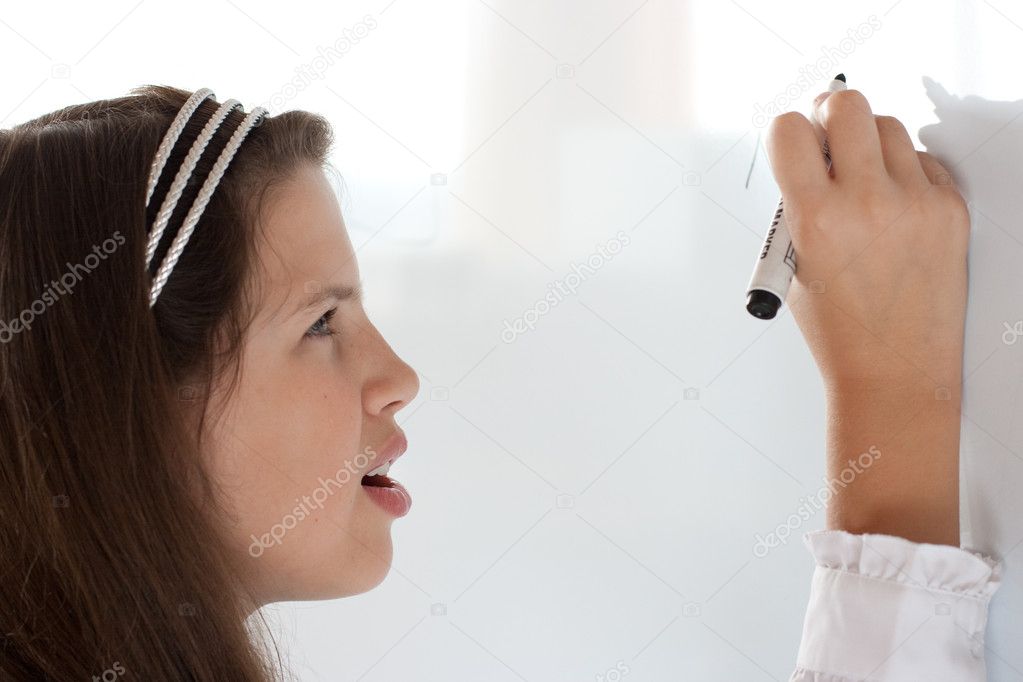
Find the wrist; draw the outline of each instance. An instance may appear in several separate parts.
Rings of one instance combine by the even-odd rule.
[[[872,377],[847,377],[825,380],[824,385],[826,404],[833,410],[854,410],[868,412],[874,407],[897,407],[900,414],[909,412],[913,406],[930,411],[949,409],[958,412],[961,403],[962,391],[961,373],[948,372],[942,377],[933,379],[920,373],[894,374]]]
[[[959,334],[940,341],[934,340],[928,345],[915,338],[899,342],[890,338],[888,343],[865,341],[853,344],[832,344],[827,353],[820,353],[822,361],[818,363],[825,386],[837,390],[865,391],[887,393],[904,389],[917,392],[930,386],[935,390],[941,387],[951,388],[961,384],[963,369],[963,336]]]

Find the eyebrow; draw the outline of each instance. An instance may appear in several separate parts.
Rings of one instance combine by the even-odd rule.
[[[353,286],[336,284],[332,284],[324,287],[318,291],[312,293],[300,300],[298,304],[293,310],[292,314],[294,315],[310,309],[317,306],[328,299],[335,299],[340,302],[342,301],[351,300],[358,302],[362,300],[363,291],[360,283]]]

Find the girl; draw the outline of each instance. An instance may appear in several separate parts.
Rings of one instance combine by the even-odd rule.
[[[0,378],[0,558],[0,679],[33,681],[103,679],[245,681],[275,679],[271,656],[255,646],[246,619],[258,606],[276,601],[332,598],[364,592],[383,580],[391,560],[390,523],[408,510],[408,494],[384,474],[406,445],[394,416],[418,393],[417,375],[395,355],[367,318],[359,300],[359,272],[332,187],[323,171],[332,136],[325,119],[294,111],[271,117],[241,111],[232,99],[219,106],[210,93],[146,86],[127,97],[69,107],[7,130],[0,136]],[[195,205],[202,217],[185,244],[183,236]]]

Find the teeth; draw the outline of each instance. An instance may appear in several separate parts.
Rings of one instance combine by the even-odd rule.
[[[385,475],[388,473],[390,466],[389,460],[379,467],[369,472],[367,476]]]

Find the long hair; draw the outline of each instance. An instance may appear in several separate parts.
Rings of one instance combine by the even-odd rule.
[[[214,380],[226,374],[237,380],[242,336],[251,318],[260,214],[273,189],[303,163],[326,165],[332,141],[331,127],[322,117],[298,110],[267,117],[245,139],[212,198],[153,309],[149,305],[149,285],[186,211],[244,112],[233,110],[200,160],[147,271],[145,251],[148,230],[178,167],[219,103],[207,98],[193,116],[175,146],[147,211],[145,197],[150,165],[162,138],[190,92],[151,84],[131,91],[128,96],[70,106],[0,132],[0,678],[7,680],[71,680],[104,679],[246,681],[276,679],[279,663],[251,626],[251,602],[238,581],[220,528],[226,513],[202,462],[200,434]]]

